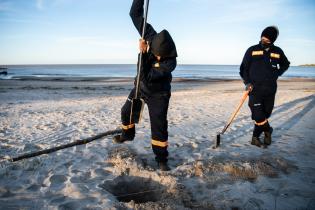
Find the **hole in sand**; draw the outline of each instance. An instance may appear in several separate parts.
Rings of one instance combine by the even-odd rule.
[[[106,190],[112,194],[121,202],[129,202],[133,200],[136,203],[156,202],[160,200],[162,196],[166,194],[166,187],[157,182],[156,182],[151,179],[141,177],[127,176],[120,176],[110,181],[105,181],[100,187]]]

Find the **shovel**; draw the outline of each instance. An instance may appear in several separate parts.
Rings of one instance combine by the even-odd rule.
[[[144,105],[144,100],[140,98],[139,94],[140,88],[140,81],[141,67],[143,54],[141,51],[139,58],[139,62],[137,72],[136,84],[136,88],[134,97],[131,102],[131,108],[130,119],[130,123],[139,123],[140,121]],[[149,5],[149,0],[146,0],[145,3],[144,19],[142,31],[142,39],[144,39],[145,30],[147,22],[147,18]]]
[[[222,131],[218,133],[216,137],[215,144],[213,147],[213,149],[217,149],[215,148],[219,147],[220,143],[220,135],[223,135],[228,128],[232,123],[232,122],[235,118],[243,104],[249,94],[250,91],[249,90],[244,92],[240,102],[233,114],[231,116],[229,120],[226,124]]]

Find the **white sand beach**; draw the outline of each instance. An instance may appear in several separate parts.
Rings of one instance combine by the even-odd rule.
[[[147,107],[145,108],[142,121],[138,126],[135,141],[117,145],[113,143],[111,137],[105,137],[84,145],[72,147],[49,154],[12,163],[5,158],[18,156],[25,153],[48,148],[89,137],[108,130],[113,130],[120,126],[120,110],[133,84],[131,80],[78,81],[0,80],[0,209],[181,209],[274,209],[279,210],[302,209],[315,210],[315,81],[310,79],[292,79],[279,81],[274,111],[270,121],[274,129],[273,142],[266,150],[250,145],[253,125],[246,101],[235,121],[222,137],[220,148],[212,149],[217,132],[221,131],[240,100],[244,87],[240,80],[179,80],[173,82],[168,118],[169,124],[169,164],[172,170],[168,172],[155,171],[155,162],[150,143],[150,126]]]

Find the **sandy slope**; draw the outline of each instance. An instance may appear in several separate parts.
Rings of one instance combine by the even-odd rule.
[[[253,125],[250,117],[249,108],[245,105],[234,123],[222,138],[222,146],[215,150],[211,147],[214,141],[216,133],[221,130],[241,97],[243,87],[240,81],[185,81],[174,83],[169,112],[169,137],[170,165],[173,171],[167,172],[155,171],[154,159],[150,146],[150,128],[147,108],[142,123],[137,126],[137,135],[135,141],[120,145],[114,145],[110,138],[105,138],[83,146],[74,147],[51,154],[15,163],[9,163],[4,160],[5,156],[16,156],[23,153],[51,147],[87,137],[109,130],[115,129],[120,123],[120,108],[126,98],[132,82],[128,81],[86,82],[74,81],[70,82],[58,81],[0,81],[0,154],[2,158],[0,173],[0,209],[122,209],[126,208],[145,209],[229,209],[233,207],[241,209],[315,209],[314,149],[315,123],[315,84],[313,80],[296,79],[287,81],[280,81],[274,112],[270,121],[275,130],[273,136],[275,142],[266,150],[249,145]]]

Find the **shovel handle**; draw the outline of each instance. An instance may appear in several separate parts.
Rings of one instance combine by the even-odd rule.
[[[139,88],[140,76],[141,71],[142,57],[143,53],[141,51],[140,53],[139,62],[137,71],[136,88],[135,98],[139,99],[138,98],[139,92],[140,86]],[[144,39],[145,32],[147,21],[148,12],[149,6],[149,0],[146,0],[145,3],[145,7],[143,19],[143,26],[142,31],[141,38]]]
[[[249,94],[250,91],[248,90],[244,92],[239,104],[236,109],[231,116],[229,120],[222,131],[221,132],[220,134],[223,134],[231,124],[234,119],[238,113],[244,102]]]

